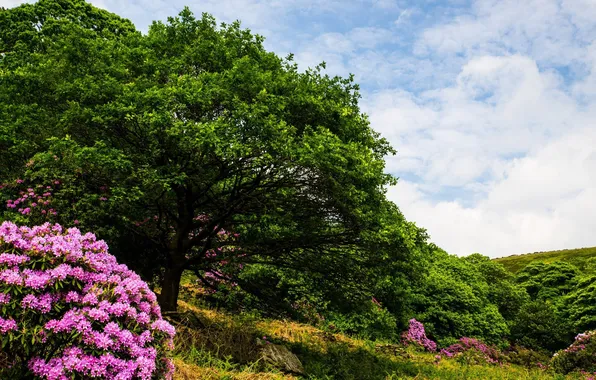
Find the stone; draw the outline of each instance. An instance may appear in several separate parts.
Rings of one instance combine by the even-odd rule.
[[[259,355],[261,360],[284,372],[300,375],[306,375],[302,364],[296,355],[290,351],[286,346],[274,344],[257,338],[257,344],[259,347]]]

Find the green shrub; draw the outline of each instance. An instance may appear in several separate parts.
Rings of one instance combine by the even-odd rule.
[[[330,312],[327,319],[327,327],[340,332],[351,334],[355,334],[364,337],[374,339],[391,339],[396,337],[396,320],[394,316],[384,308],[372,302],[368,303],[359,310],[349,313]]]
[[[527,368],[531,368],[540,367],[547,365],[551,359],[551,357],[547,352],[535,350],[520,346],[514,346],[507,350],[504,354],[504,360],[509,363],[518,365],[523,366]]]

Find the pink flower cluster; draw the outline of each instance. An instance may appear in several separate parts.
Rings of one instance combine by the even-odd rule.
[[[57,213],[53,208],[49,207],[53,190],[52,186],[37,185],[35,189],[31,187],[19,192],[19,197],[13,200],[11,199],[7,200],[6,207],[10,209],[15,209],[23,215],[29,215],[39,209],[39,213],[47,216],[52,215],[56,215]],[[19,179],[15,182],[21,185],[24,181]],[[54,185],[59,185],[61,181],[54,181]]]
[[[578,372],[583,375],[587,379],[594,379],[596,372],[596,362],[594,359],[596,356],[596,330],[592,330],[577,335],[573,343],[568,347],[555,353],[550,363],[552,368],[559,372],[565,373],[574,372]]]
[[[0,225],[0,271],[0,304],[9,304],[8,311],[0,319],[0,334],[26,335],[23,341],[32,343],[27,350],[23,350],[21,339],[15,339],[4,350],[9,353],[31,352],[30,356],[21,358],[33,375],[50,380],[63,380],[75,377],[96,377],[108,379],[135,379],[172,378],[174,366],[169,358],[173,345],[174,328],[163,319],[155,295],[137,274],[120,264],[107,251],[107,245],[90,233],[83,234],[76,228],[65,230],[59,225],[44,224],[30,228],[5,222]]]
[[[441,350],[440,353],[442,355],[449,358],[453,357],[459,354],[470,350],[474,350],[479,352],[483,355],[486,362],[493,364],[499,364],[499,354],[498,350],[494,348],[489,346],[482,342],[474,338],[463,337],[459,339],[459,343],[456,343],[448,347]]]
[[[423,324],[415,319],[411,319],[409,322],[409,327],[407,331],[402,334],[403,341],[405,345],[412,343],[418,345],[422,347],[428,351],[435,352],[437,348],[437,344],[426,336],[425,331]]]
[[[594,336],[596,336],[596,330],[594,331],[590,331],[578,334],[575,338],[574,342],[567,348],[562,351],[565,353],[572,353],[581,351],[585,350],[587,345],[593,341]]]

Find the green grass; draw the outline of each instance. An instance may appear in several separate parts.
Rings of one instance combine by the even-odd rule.
[[[539,252],[518,255],[514,255],[496,259],[494,260],[504,265],[506,269],[513,273],[516,273],[532,262],[536,261],[548,263],[556,261],[565,261],[577,266],[580,270],[585,271],[587,262],[591,258],[596,258],[596,247],[592,247],[590,248],[586,248],[562,250],[555,251]]]

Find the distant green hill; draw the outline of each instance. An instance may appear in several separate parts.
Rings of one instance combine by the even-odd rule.
[[[596,247],[592,247],[590,248],[571,249],[563,250],[531,253],[518,255],[515,255],[494,259],[498,262],[504,265],[506,269],[513,273],[516,273],[532,262],[537,261],[549,263],[556,261],[565,261],[577,266],[580,270],[585,271],[589,259],[596,258]],[[596,261],[595,259],[590,261]]]

